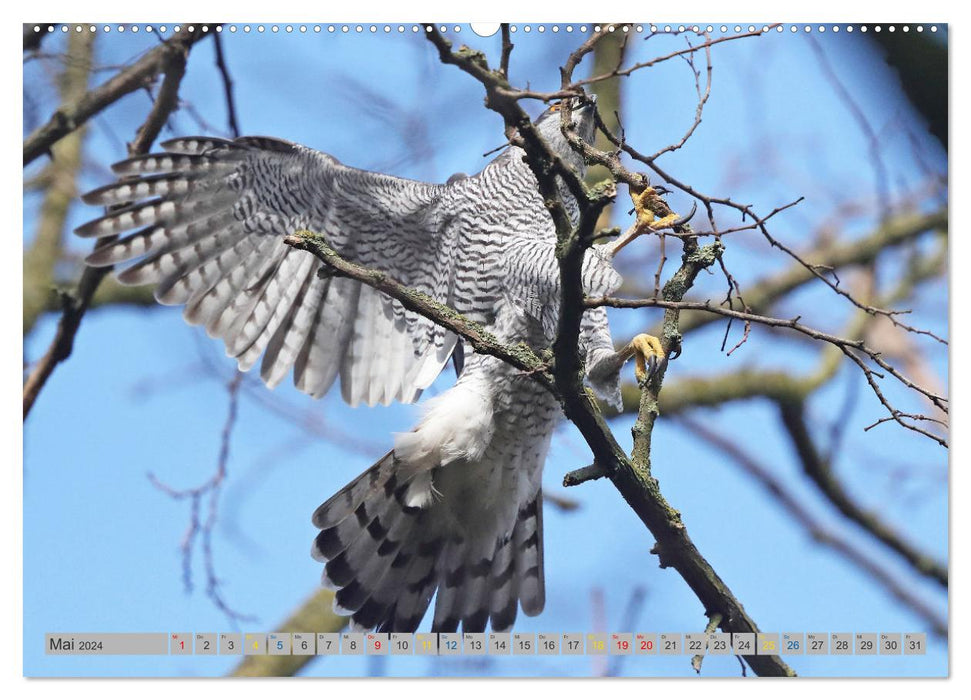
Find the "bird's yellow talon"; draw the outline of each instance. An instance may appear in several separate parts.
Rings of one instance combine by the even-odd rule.
[[[613,244],[610,254],[614,257],[623,248],[638,237],[644,234],[660,231],[666,228],[673,228],[685,222],[692,217],[695,211],[694,207],[689,215],[683,218],[672,212],[660,195],[653,187],[648,186],[639,192],[631,190],[630,194],[636,214],[636,220],[632,227]]]
[[[661,230],[674,225],[681,219],[676,213],[672,213],[654,188],[647,187],[639,193],[632,193],[631,196],[637,217],[636,226],[640,232]],[[660,213],[665,211],[670,212],[661,218],[657,218]]]
[[[665,353],[659,339],[649,334],[639,334],[631,340],[629,346],[635,358],[635,375],[639,383],[643,383],[649,379],[656,373],[658,368],[665,361]]]
[[[654,231],[658,231],[672,226],[681,218],[675,212],[663,217],[664,218],[656,219],[647,226]]]

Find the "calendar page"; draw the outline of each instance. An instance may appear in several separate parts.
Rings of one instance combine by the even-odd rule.
[[[23,672],[26,677],[946,677],[949,673],[949,349],[948,24],[729,22],[714,16],[707,22],[352,23],[26,23],[23,28]]]

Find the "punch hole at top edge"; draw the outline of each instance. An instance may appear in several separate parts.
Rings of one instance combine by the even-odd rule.
[[[480,37],[489,37],[494,35],[499,31],[501,26],[500,23],[471,23],[470,26],[473,32]]]

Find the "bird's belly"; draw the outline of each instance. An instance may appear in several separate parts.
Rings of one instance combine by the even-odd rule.
[[[487,532],[500,538],[509,534],[516,521],[520,508],[532,501],[541,484],[541,476],[551,437],[559,415],[559,407],[555,400],[545,389],[527,379],[537,391],[516,391],[518,401],[497,409],[493,416],[494,430],[488,445],[479,459],[454,462],[438,470],[433,479],[434,488],[440,495],[440,503],[449,516],[450,525],[463,531],[464,535]]]

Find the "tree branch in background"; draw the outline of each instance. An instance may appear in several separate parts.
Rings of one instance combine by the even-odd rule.
[[[899,32],[874,32],[867,35],[868,40],[880,45],[886,53],[886,62],[897,72],[903,91],[911,105],[926,119],[931,134],[939,140],[944,149],[948,150],[948,57],[948,45],[932,33]]]
[[[81,127],[53,146],[53,157],[40,174],[45,188],[38,218],[37,231],[23,257],[23,332],[26,337],[38,317],[47,307],[55,296],[55,269],[63,254],[63,235],[69,211],[77,196],[77,178],[81,167],[83,144],[87,129]],[[67,104],[73,102],[86,92],[91,69],[95,34],[87,32],[73,33],[69,35],[67,52],[73,59],[66,63],[58,81],[60,99]],[[25,36],[35,36],[30,25],[25,25]]]
[[[227,118],[229,131],[234,138],[238,138],[240,134],[235,103],[233,83],[224,54],[221,37],[219,33],[215,33],[213,36],[216,58],[216,64],[223,83],[224,92],[227,111]]]
[[[926,233],[934,231],[946,231],[948,226],[948,215],[945,208],[929,213],[900,214],[878,227],[869,235],[844,243],[827,244],[801,254],[802,259],[812,267],[825,268],[835,272],[846,267],[870,264],[882,254],[912,242]],[[745,297],[751,312],[762,314],[769,313],[777,301],[815,279],[814,275],[802,263],[795,263],[786,270],[747,286]],[[715,315],[687,311],[683,314],[682,331],[686,334],[719,320]],[[631,296],[647,296],[647,292],[643,291]]]
[[[238,414],[239,388],[244,375],[237,371],[227,386],[229,401],[228,415],[221,434],[217,466],[213,475],[199,486],[187,489],[176,489],[163,482],[154,473],[149,473],[148,477],[153,486],[174,500],[179,501],[188,500],[190,504],[190,521],[181,543],[183,585],[187,594],[193,590],[192,559],[197,541],[201,543],[206,580],[206,595],[231,623],[254,621],[256,616],[240,613],[229,606],[221,592],[212,549],[212,535],[217,522],[219,501],[223,486],[228,474],[228,465],[231,438]],[[208,508],[205,520],[201,519],[202,501],[208,496]]]
[[[595,45],[592,52],[592,72],[597,75],[609,72],[623,65],[627,52],[630,32],[615,31],[604,35]],[[606,127],[613,131],[619,131],[621,127],[619,115],[623,112],[623,86],[620,78],[614,77],[598,82],[593,90],[597,97],[597,106]],[[605,166],[595,164],[588,168],[584,182],[591,187],[611,176],[608,170]],[[609,228],[614,207],[612,203],[604,207],[596,226],[597,230]],[[598,131],[595,138],[594,147],[600,150],[609,150],[611,145],[602,132]]]
[[[732,440],[707,427],[704,423],[685,416],[675,418],[694,435],[729,457],[747,474],[757,481],[801,525],[805,528],[815,542],[831,548],[849,562],[869,575],[907,608],[920,617],[939,637],[947,638],[947,622],[913,591],[913,587],[902,581],[876,559],[840,535],[838,529],[826,527],[804,506],[802,497],[795,493],[779,478],[750,454],[742,449]]]
[[[884,316],[897,326],[914,333],[929,335],[942,344],[948,344],[942,338],[923,330],[912,327],[896,319],[908,311],[883,309],[863,303],[840,285],[838,278],[834,282],[826,275],[832,271],[824,266],[810,264],[797,252],[770,233],[763,219],[756,214],[751,205],[738,203],[728,198],[705,195],[662,169],[652,160],[625,144],[622,149],[636,160],[645,163],[667,183],[696,198],[704,203],[712,230],[716,236],[721,236],[714,214],[714,204],[737,210],[743,219],[750,219],[756,222],[756,228],[769,245],[782,251],[791,259],[803,267],[812,277],[826,285],[835,293],[859,308],[874,316]]]
[[[39,48],[42,41],[50,32],[46,31],[48,26],[57,26],[56,24],[52,25],[44,24],[40,25],[32,23],[25,23],[23,26],[23,51],[35,51]],[[34,26],[40,26],[40,31],[34,32]]]
[[[272,629],[284,633],[332,633],[341,631],[346,625],[348,618],[338,616],[332,612],[334,593],[326,589],[320,589],[308,598],[283,624]],[[310,662],[321,657],[312,655],[302,656],[296,654],[288,655],[276,655],[266,654],[246,656],[242,661],[229,675],[236,677],[275,677],[294,676]]]
[[[908,311],[884,309],[865,304],[840,286],[838,277],[835,282],[827,276],[828,269],[810,264],[791,248],[770,233],[766,224],[767,217],[759,217],[751,205],[737,202],[728,197],[711,196],[699,191],[660,167],[657,162],[657,157],[643,154],[625,140],[604,127],[602,119],[598,119],[598,126],[602,132],[617,149],[615,153],[607,154],[579,143],[579,139],[573,138],[574,146],[591,162],[600,163],[608,166],[615,178],[636,187],[643,188],[647,183],[646,176],[631,177],[630,172],[619,166],[619,152],[625,153],[636,161],[645,165],[663,179],[665,183],[680,190],[703,203],[706,209],[712,235],[719,238],[723,235],[716,221],[715,205],[735,210],[741,217],[755,222],[754,227],[771,247],[781,250],[814,277],[855,306],[874,316],[883,316],[896,326],[913,333],[928,335],[946,346],[946,341],[932,333],[913,327],[898,320],[898,316]],[[749,307],[741,297],[739,287],[724,265],[719,264],[729,284],[728,296],[725,301],[733,309],[732,299],[737,299],[744,310],[749,311]],[[713,41],[708,40],[700,46],[693,46],[654,61],[638,64],[634,68],[652,65],[660,60],[688,54],[726,40],[747,35],[740,35]],[[559,94],[567,95],[580,89],[584,81],[568,83],[564,80]],[[516,93],[518,97],[527,97],[538,99],[552,97],[538,93]],[[875,394],[885,403],[871,376],[867,375]],[[746,321],[746,332],[750,322]]]
[[[509,63],[512,51],[515,45],[511,42],[510,27],[509,23],[502,23],[500,26],[502,46],[499,70],[503,77],[508,80],[509,76]]]
[[[89,119],[127,94],[148,86],[160,74],[165,72],[176,62],[182,61],[193,44],[213,32],[202,32],[202,25],[186,25],[172,37],[150,51],[136,62],[118,73],[105,83],[70,102],[66,102],[58,108],[47,123],[31,133],[23,143],[23,162],[25,166],[41,155],[49,151],[55,143],[80,127]]]
[[[694,75],[695,87],[698,98],[694,120],[680,140],[676,143],[670,144],[662,148],[649,157],[652,161],[667,153],[679,150],[691,137],[701,123],[704,109],[711,94],[712,80],[712,67],[711,46],[708,42],[704,45],[706,62],[706,77],[704,90],[702,90],[700,79],[701,74],[694,64],[695,52],[691,51],[683,57]],[[688,47],[692,47],[689,40]]]
[[[836,508],[847,518],[856,523],[874,537],[901,556],[918,572],[930,578],[946,588],[948,584],[948,575],[946,567],[906,542],[875,513],[864,511],[851,499],[838,479],[832,471],[831,466],[820,454],[809,432],[805,418],[805,407],[803,402],[779,402],[779,409],[782,422],[805,473]]]
[[[63,309],[54,338],[46,353],[32,370],[25,381],[23,393],[23,415],[26,419],[37,397],[58,364],[68,358],[72,352],[74,339],[83,318],[100,283],[113,268],[109,267],[96,268],[85,267],[74,295],[61,294]],[[170,114],[176,109],[178,102],[178,91],[184,74],[189,51],[196,38],[184,31],[152,51],[149,56],[158,51],[158,61],[165,60],[159,67],[152,64],[156,71],[165,73],[164,80],[147,118],[138,131],[128,150],[130,156],[147,153]],[[99,239],[97,246],[109,245],[113,240],[113,236]],[[60,134],[55,141],[67,134]],[[201,36],[201,30],[194,33]]]
[[[753,37],[757,37],[764,33],[761,28],[757,30],[711,39],[704,33],[699,33],[707,39],[703,44],[696,46],[690,46],[685,49],[674,51],[668,54],[643,62],[636,63],[626,68],[620,68],[589,78],[577,81],[571,84],[578,87],[588,85],[616,77],[627,77],[637,71],[649,68],[662,62],[687,55],[700,50],[707,50],[711,47],[724,42]],[[767,25],[766,31],[776,28],[777,24]]]
[[[835,376],[843,363],[843,353],[832,346],[823,350],[817,369],[802,376],[783,371],[746,369],[719,376],[682,379],[667,387],[659,400],[660,412],[668,417],[679,416],[694,408],[719,406],[729,402],[757,398],[768,399],[779,406],[804,405],[816,391]],[[902,540],[874,514],[868,513],[856,505],[830,472],[829,457],[823,457],[814,446],[805,453],[816,455],[808,470],[820,472],[819,463],[826,465],[823,471],[830,476],[814,481],[824,497],[868,534],[901,555],[917,574],[929,577],[946,587],[948,583],[946,567]],[[907,270],[898,282],[897,287],[884,297],[880,302],[891,304],[909,297],[919,283],[939,276],[946,267],[947,247],[945,241],[937,250],[911,260]],[[843,335],[861,337],[876,320],[862,311],[858,311],[845,330]],[[639,407],[639,390],[635,385],[624,386],[625,411],[636,413]]]
[[[721,623],[721,613],[715,613],[711,615],[708,623],[705,628],[704,633],[707,636],[715,632]],[[699,676],[700,675],[704,659],[704,655],[699,653],[691,658],[691,666]]]
[[[929,389],[916,384],[882,358],[882,354],[870,347],[861,339],[857,340],[841,337],[815,329],[799,322],[800,316],[789,319],[780,319],[737,311],[714,305],[710,301],[700,302],[673,301],[662,299],[623,299],[604,297],[585,301],[588,307],[608,306],[614,308],[633,308],[656,307],[668,309],[684,309],[699,310],[735,319],[776,328],[789,329],[836,347],[851,361],[859,367],[874,393],[890,414],[890,418],[902,426],[926,437],[946,448],[948,444],[946,439],[921,427],[917,421],[942,422],[932,417],[900,411],[887,400],[877,381],[885,376],[868,367],[860,355],[864,356],[899,381],[903,385],[930,400],[933,405],[944,413],[948,412],[948,399]]]

